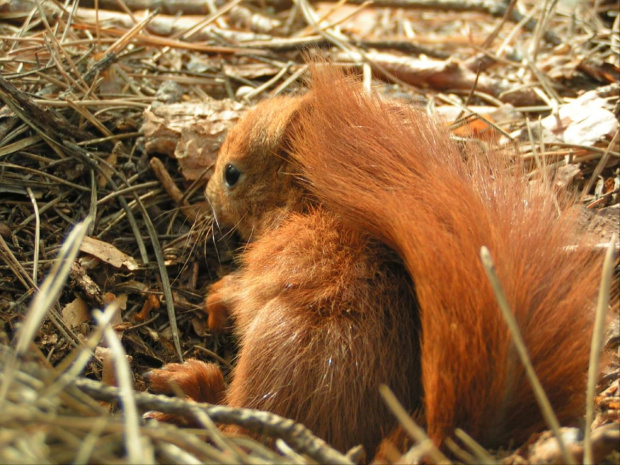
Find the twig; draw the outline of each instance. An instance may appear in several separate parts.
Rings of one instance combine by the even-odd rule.
[[[96,171],[105,178],[107,183],[115,190],[119,190],[118,186],[109,173],[113,173],[123,179],[118,170],[105,161],[79,146],[68,141],[65,141],[65,146],[78,158],[86,163],[90,167]],[[118,199],[121,206],[127,215],[127,219],[134,235],[142,261],[145,265],[149,263],[149,259],[144,242],[142,239],[139,227],[126,199],[122,196],[119,196]]]
[[[104,338],[113,355],[114,365],[117,380],[119,384],[120,398],[123,408],[123,415],[125,427],[124,433],[125,447],[128,453],[128,457],[131,463],[146,463],[153,462],[153,455],[152,446],[145,437],[141,437],[139,430],[139,419],[137,407],[135,402],[131,370],[128,363],[126,354],[116,334],[108,321],[103,328]],[[97,310],[94,314],[95,319],[101,324],[103,313]],[[118,303],[112,303],[110,312],[112,313],[118,309]]]
[[[608,145],[604,152],[602,157],[601,157],[581,194],[581,202],[583,200],[590,190],[606,165],[607,161],[612,153],[612,147],[614,147],[619,138],[620,134],[620,130],[617,130],[613,138]]]
[[[470,436],[466,432],[459,428],[455,429],[455,435],[468,447],[472,454],[474,454],[477,463],[490,464],[496,462],[491,455],[477,442]]]
[[[489,14],[495,17],[504,17],[509,4],[500,1],[492,0],[384,0],[374,0],[372,4],[376,7],[387,7],[409,9],[421,9],[443,11],[454,11],[459,12],[468,11],[481,12]],[[553,45],[558,45],[562,42],[555,32],[548,30],[543,34],[544,39]],[[523,19],[524,15],[515,9],[509,15],[510,21],[517,23]],[[529,31],[533,31],[537,23],[534,19],[530,19],[524,24],[524,28]],[[349,4],[361,4],[366,0],[349,0]]]
[[[74,260],[79,252],[79,247],[85,235],[91,219],[87,218],[82,222],[77,224],[64,242],[55,261],[53,266],[30,305],[22,325],[18,332],[14,353],[8,357],[5,367],[5,372],[0,385],[0,409],[5,402],[9,387],[16,372],[21,357],[26,354],[50,307],[54,304],[63,288]]]
[[[403,407],[388,386],[382,384],[379,388],[379,392],[386,403],[388,407],[397,418],[400,424],[413,440],[414,439],[419,446],[428,447],[427,454],[428,458],[437,464],[444,463],[450,463],[450,460],[438,449],[434,445],[426,433],[423,428],[419,427]]]
[[[145,410],[153,410],[180,415],[188,415],[194,407],[201,410],[215,422],[238,425],[256,432],[270,435],[284,440],[299,453],[305,453],[320,463],[351,465],[353,463],[343,455],[330,447],[322,440],[313,435],[305,426],[271,413],[248,409],[242,409],[189,402],[181,399],[144,393],[135,394],[136,405]],[[120,393],[118,388],[105,386],[95,381],[81,378],[75,380],[74,385],[95,399],[111,402],[119,399]]]
[[[246,101],[251,101],[254,97],[267,89],[278,82],[289,70],[293,63],[289,62],[282,67],[278,73],[269,80],[261,85],[257,87],[250,92],[243,96]]]
[[[603,339],[605,330],[606,316],[609,302],[611,285],[614,269],[615,245],[618,238],[615,232],[611,239],[605,256],[599,293],[592,339],[590,357],[586,401],[586,419],[584,445],[584,463],[593,463],[592,442],[592,426],[594,414],[594,399],[598,377],[601,352],[603,348]]]
[[[61,116],[47,108],[43,108],[36,103],[28,96],[14,86],[7,80],[0,76],[0,99],[4,101],[11,109],[27,123],[34,120],[45,129],[53,128],[52,134],[60,132],[72,138],[85,139],[92,139],[94,136],[90,133],[79,128],[71,124]],[[22,115],[27,115],[26,119]],[[47,131],[45,135],[49,137]]]
[[[92,219],[88,217],[83,221],[76,224],[64,242],[52,267],[31,304],[22,326],[18,334],[15,351],[17,356],[23,356],[28,350],[48,310],[55,302],[63,289],[73,263],[79,252],[79,248],[86,233],[88,226]]]
[[[516,319],[511,309],[495,270],[495,266],[489,251],[484,245],[480,251],[481,260],[486,274],[493,289],[501,312],[509,328],[512,339],[524,367],[543,416],[547,422],[554,434],[561,450],[563,458],[566,464],[576,465],[576,461],[568,449],[562,436],[560,430],[560,425],[541,384],[535,372],[527,351],[524,341],[520,333]]]
[[[27,187],[28,195],[33,205],[34,214],[35,218],[35,237],[33,262],[32,281],[37,284],[38,278],[39,254],[40,252],[40,229],[41,227],[40,222],[39,211],[36,199],[30,187]]]

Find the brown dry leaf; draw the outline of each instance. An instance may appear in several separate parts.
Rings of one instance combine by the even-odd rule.
[[[370,6],[360,9],[358,5],[351,5],[339,3],[336,8],[334,3],[320,2],[313,5],[318,17],[326,19],[322,24],[339,24],[340,30],[344,33],[350,33],[357,36],[362,37],[370,36],[375,28],[380,17],[377,9]],[[306,30],[310,33],[312,30],[309,26]]]
[[[560,107],[558,115],[551,115],[543,119],[541,123],[547,135],[551,137],[555,136],[567,143],[579,145],[592,145],[607,136],[611,137],[618,129],[619,124],[617,119],[612,112],[605,108],[607,101],[599,97],[596,91],[588,91],[574,101]]]
[[[281,69],[267,63],[235,63],[231,64],[226,64],[223,66],[224,72],[228,75],[232,75],[252,80],[268,77],[268,78],[277,74]]]
[[[617,183],[615,178],[610,177],[605,180],[603,190],[603,194],[606,194],[612,192],[617,189],[616,185]]]
[[[107,305],[111,304],[112,302],[116,302],[120,310],[115,313],[110,322],[112,326],[121,325],[123,322],[121,314],[127,307],[128,295],[124,294],[116,295],[110,292],[106,292],[104,295],[104,304]]]
[[[230,20],[232,25],[239,29],[248,29],[254,32],[261,33],[270,33],[275,29],[281,27],[282,22],[270,16],[256,12],[242,6],[235,6],[229,13]]]
[[[114,172],[112,168],[117,165],[118,155],[118,151],[122,149],[117,143],[111,153],[105,160],[110,166],[109,167],[105,164],[101,164],[101,169],[102,173],[98,175],[97,180],[97,184],[99,188],[105,188],[108,182],[108,178],[113,176]]]
[[[208,327],[206,318],[195,317],[191,319],[191,322],[195,333],[200,337],[205,337],[208,333]]]
[[[563,44],[556,48],[557,52],[541,60],[539,67],[540,70],[543,71],[552,79],[558,80],[563,79],[570,79],[574,77],[577,68],[580,62],[580,58],[567,54],[565,48],[569,45]]]
[[[138,321],[144,321],[148,319],[152,310],[160,308],[160,302],[158,297],[154,294],[150,294],[145,301],[143,307],[140,312],[135,315],[135,319]]]
[[[95,350],[95,356],[102,360],[102,383],[109,386],[118,386],[117,382],[115,370],[115,364],[114,355],[110,349],[106,347],[97,346]],[[133,358],[128,355],[125,355],[130,364]]]
[[[558,168],[555,181],[557,186],[561,188],[565,188],[571,185],[575,179],[583,179],[583,175],[580,165],[570,163],[565,165]]]
[[[585,73],[601,82],[608,83],[614,83],[618,82],[618,77],[620,74],[620,67],[616,64],[608,62],[602,62],[596,59],[586,58],[579,63],[579,69]]]
[[[429,87],[434,89],[447,91],[460,90],[470,91],[474,86],[477,90],[495,96],[500,96],[502,92],[508,89],[508,83],[500,79],[483,75],[477,75],[455,58],[444,60],[433,59],[426,57],[414,57],[403,55],[396,55],[391,53],[370,51],[365,56],[376,65],[380,70],[389,72],[392,76],[416,87],[425,88]],[[530,91],[522,91],[502,96],[503,101],[520,105],[534,105],[539,99]],[[344,61],[351,55],[340,53],[335,56]]]
[[[6,241],[10,241],[12,237],[12,231],[10,227],[5,223],[0,223],[0,236],[6,240]]]
[[[181,172],[186,180],[193,181],[199,178],[209,166],[213,165],[222,142],[227,131],[232,124],[216,122],[211,127],[211,124],[204,122],[189,125],[181,130],[181,137],[176,147],[174,154],[178,161]],[[215,128],[215,134],[212,132]]]
[[[89,275],[87,270],[83,264],[85,262],[80,259],[73,262],[70,274],[72,280],[80,290],[80,294],[88,300],[92,304],[96,306],[101,306],[102,302],[102,292],[100,287]],[[99,263],[101,261],[89,255],[88,263],[96,262]]]
[[[169,326],[158,332],[158,341],[170,354],[174,353],[174,347],[172,341],[172,330]]]
[[[80,247],[81,251],[94,256],[116,268],[124,267],[131,271],[138,269],[138,265],[135,259],[121,251],[111,244],[92,237],[86,236],[83,241]]]
[[[429,87],[440,90],[459,89],[471,89],[476,81],[476,75],[455,60],[439,60],[427,58],[415,58],[408,56],[398,56],[393,54],[380,52],[372,52],[372,58],[375,63],[379,63],[382,67],[398,78],[408,83],[421,88]],[[485,76],[480,76],[477,81],[477,89],[493,95],[494,91]]]
[[[184,42],[189,43],[197,43],[213,40],[214,33],[236,43],[265,39],[269,37],[241,30],[223,29],[211,26],[195,29],[198,24],[203,22],[209,11],[205,2],[193,2],[191,12],[186,9],[191,2],[184,2],[182,6],[183,14],[166,14],[162,11],[150,20],[146,26],[146,30],[155,35],[171,38],[185,34],[189,29],[195,30]],[[131,15],[116,11],[119,5],[114,1],[109,10],[102,8],[102,4],[99,9],[77,7],[77,16],[85,23],[96,24],[100,22],[105,24],[107,28],[130,29],[135,26],[136,21],[142,21],[151,13],[144,9],[153,9],[158,6],[151,2],[145,2],[138,11],[134,10]],[[184,61],[182,55],[172,51],[163,55],[159,65],[169,65],[171,60]],[[31,8],[21,8],[29,13],[37,5],[33,1]],[[170,9],[171,13],[179,8],[168,6],[164,10]],[[15,3],[26,3],[24,0]],[[212,57],[208,56],[209,61],[212,61]],[[43,7],[48,7],[46,2]]]
[[[62,316],[65,323],[70,327],[77,327],[83,323],[90,320],[90,316],[89,309],[87,304],[81,297],[77,297],[77,298],[65,306],[62,310]]]
[[[127,294],[121,294],[116,297],[117,304],[119,305],[119,309],[122,311],[126,310],[127,306],[128,296]]]
[[[522,114],[511,105],[508,104],[500,107],[488,106],[469,106],[466,113],[460,107],[447,105],[435,108],[435,111],[441,118],[450,123],[456,122],[458,118],[463,118],[470,115],[472,119],[467,120],[467,122],[452,131],[454,135],[465,137],[474,136],[480,138],[499,137],[499,133],[488,123],[482,119],[474,116],[479,115],[492,123],[496,126],[502,128],[507,129],[513,122],[522,118]]]
[[[119,64],[113,63],[109,68],[102,73],[102,79],[99,85],[99,90],[101,94],[116,95],[123,94],[123,90],[125,83],[121,76],[121,72]]]
[[[618,392],[620,380],[616,379],[612,383],[608,388],[599,395],[595,397],[595,402],[598,409],[605,410],[620,410],[620,393]]]
[[[98,268],[100,266],[101,260],[96,257],[88,255],[86,256],[79,257],[78,261],[77,261],[82,268],[86,271],[87,270],[94,270]]]
[[[176,158],[183,174],[186,179],[192,181],[197,179],[215,160],[218,151],[227,131],[237,120],[244,107],[240,103],[229,100],[218,101],[213,99],[201,102],[190,102],[154,105],[144,112],[144,123],[142,127],[145,137],[145,147],[148,154],[160,153]]]

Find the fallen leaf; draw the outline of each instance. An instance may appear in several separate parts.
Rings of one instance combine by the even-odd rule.
[[[144,112],[144,123],[142,127],[145,139],[145,147],[148,154],[162,153],[177,159],[184,177],[191,182],[198,179],[204,172],[207,167],[214,163],[218,151],[227,131],[235,122],[244,108],[242,104],[228,99],[222,100],[209,99],[201,102],[186,102],[171,104],[161,104],[151,107]]]
[[[207,319],[205,318],[195,317],[191,319],[191,322],[195,333],[200,337],[204,337],[209,334],[207,323]]]
[[[612,136],[618,129],[619,122],[612,112],[605,108],[607,101],[599,97],[595,90],[584,94],[572,102],[560,107],[557,115],[550,115],[541,120],[541,124],[547,134],[546,140],[552,141],[549,135],[554,135],[565,143],[588,146],[592,145],[607,136]]]
[[[486,122],[491,122],[496,126],[505,130],[509,128],[510,124],[522,117],[521,113],[516,110],[512,105],[507,104],[500,107],[488,106],[469,106],[466,111],[456,106],[446,105],[435,108],[435,113],[450,124],[455,123],[458,121],[464,123],[452,130],[453,134],[460,137],[470,137],[483,138],[487,140],[493,140],[498,138],[500,134],[493,126]],[[477,117],[476,115],[484,117],[487,121]]]
[[[139,313],[135,315],[136,320],[140,321],[144,321],[148,319],[152,310],[160,308],[160,302],[158,298],[155,294],[150,294],[145,301],[143,307]]]
[[[64,321],[68,326],[73,328],[77,327],[83,323],[89,321],[91,317],[90,316],[89,309],[87,304],[81,297],[77,297],[77,298],[65,306],[62,310],[62,316]]]
[[[123,323],[121,312],[127,308],[128,294],[122,294],[117,296],[109,291],[104,294],[104,303],[106,306],[114,302],[118,305],[119,309],[114,315],[111,320],[111,325],[115,326],[119,325]]]
[[[131,271],[136,270],[138,265],[134,258],[121,251],[111,244],[92,237],[86,236],[83,241],[80,247],[81,251],[94,256],[116,268],[124,267]]]
[[[582,171],[579,165],[575,164],[567,164],[558,168],[557,173],[555,180],[557,186],[561,188],[565,188],[571,185],[575,179],[582,179],[583,175]]]
[[[118,152],[122,150],[122,144],[117,143],[112,151],[109,156],[104,160],[107,162],[101,165],[101,172],[97,178],[97,183],[98,187],[102,189],[107,186],[108,180],[110,178],[114,175],[114,167],[116,166],[118,159]]]
[[[102,360],[102,375],[101,375],[103,384],[110,386],[118,386],[116,375],[115,366],[115,360],[113,352],[108,347],[97,346],[95,350],[95,356]],[[126,354],[125,355],[129,363],[133,362],[132,361],[132,357]]]

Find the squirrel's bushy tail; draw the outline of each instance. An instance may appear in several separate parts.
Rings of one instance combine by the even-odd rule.
[[[492,157],[471,153],[467,158],[436,123],[423,114],[364,93],[360,85],[332,67],[314,65],[312,88],[296,121],[291,144],[295,149],[292,155],[314,195],[329,208],[337,211],[348,225],[367,232],[395,249],[404,261],[414,281],[421,312],[421,359],[426,423],[430,437],[439,444],[459,426],[487,447],[525,438],[545,425],[478,256],[482,245],[489,247],[509,302],[515,314],[536,371],[561,423],[583,414],[591,328],[591,311],[597,288],[599,262],[582,247],[568,254],[563,247],[575,243],[575,221],[567,214],[560,214],[552,189],[545,184],[529,185],[524,177],[513,174]]]

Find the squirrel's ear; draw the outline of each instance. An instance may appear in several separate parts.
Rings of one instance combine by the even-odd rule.
[[[293,133],[296,131],[295,127],[301,113],[307,109],[308,105],[307,95],[295,97],[288,101],[286,106],[278,110],[278,116],[272,120],[276,125],[272,129],[272,137],[275,137],[277,148],[277,154],[287,160],[291,149],[291,141]]]

